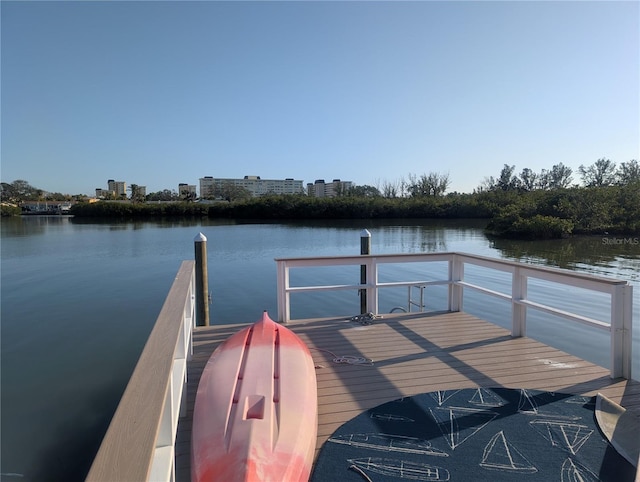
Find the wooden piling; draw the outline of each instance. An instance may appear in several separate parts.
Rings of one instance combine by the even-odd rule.
[[[370,254],[371,250],[371,233],[367,229],[363,229],[360,234],[361,239],[360,250],[360,255],[366,255]],[[367,293],[365,289],[360,289],[360,310],[361,314],[365,314],[367,311]],[[366,265],[361,265],[360,270],[360,284],[367,284],[367,274]]]
[[[195,272],[196,284],[195,288],[196,304],[196,326],[210,326],[209,317],[208,285],[207,250],[207,238],[201,233],[194,238],[195,258],[196,267]]]

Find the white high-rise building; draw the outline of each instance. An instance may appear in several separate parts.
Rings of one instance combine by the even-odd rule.
[[[241,179],[237,178],[215,178],[211,176],[206,176],[200,179],[200,198],[214,198],[218,196],[225,186],[229,184],[246,189],[255,197],[261,196],[267,194],[304,194],[303,181],[289,178],[283,180],[267,179],[261,179],[260,176],[245,176]]]

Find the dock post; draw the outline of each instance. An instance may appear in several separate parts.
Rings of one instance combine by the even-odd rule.
[[[209,326],[208,282],[207,253],[207,238],[200,232],[194,239],[196,272],[195,274],[196,282],[196,326]]]
[[[363,229],[360,234],[361,239],[360,250],[360,255],[369,255],[371,251],[371,233],[367,229]],[[361,314],[365,314],[367,311],[367,293],[366,289],[359,289],[360,297],[360,310]],[[361,265],[360,270],[360,284],[367,284],[367,272],[366,265]]]

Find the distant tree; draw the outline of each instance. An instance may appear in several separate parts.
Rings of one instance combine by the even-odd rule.
[[[519,182],[520,188],[526,191],[532,191],[538,187],[538,175],[529,168],[524,168],[520,174],[519,178]]]
[[[497,189],[505,191],[512,191],[518,189],[520,183],[518,177],[514,175],[515,166],[511,166],[504,164],[499,177],[496,182]]]
[[[583,165],[579,165],[579,172],[586,187],[595,187],[610,186],[616,183],[616,164],[608,159],[600,158],[593,164],[587,167]]]
[[[70,201],[74,198],[71,195],[58,192],[53,192],[55,193],[48,193],[44,196],[45,200],[50,201]]]
[[[616,174],[616,180],[617,184],[622,185],[627,185],[636,182],[640,182],[640,164],[635,160],[630,160],[630,161],[621,163]]]
[[[334,193],[336,197],[340,197],[345,196],[348,194],[349,188],[346,187],[344,183],[340,182],[335,182],[333,186],[333,193]]]
[[[402,196],[402,181],[400,180],[391,182],[387,181],[383,181],[381,186],[378,189],[383,197],[388,198],[396,198]]]
[[[450,184],[450,180],[449,173],[438,173],[430,172],[427,177],[428,182],[431,191],[431,195],[435,197],[444,195],[448,188]]]
[[[355,197],[380,197],[381,195],[380,191],[375,187],[368,185],[364,185],[360,186],[353,186],[346,191],[346,196]]]
[[[411,197],[435,197],[442,196],[446,191],[450,182],[448,173],[444,174],[435,172],[431,172],[428,174],[423,174],[419,177],[414,174],[410,174],[407,190]]]
[[[485,177],[481,182],[478,187],[473,190],[474,194],[486,192],[491,191],[495,189],[496,182],[494,177],[492,176],[488,176],[490,177]]]
[[[551,189],[566,188],[570,186],[572,179],[572,172],[573,172],[571,168],[563,165],[562,163],[557,163],[559,164],[553,165],[551,170],[545,173],[546,178],[543,182],[547,189]]]
[[[192,202],[196,200],[197,198],[197,196],[195,192],[189,191],[184,191],[181,196],[181,199],[187,202]]]
[[[400,197],[407,197],[410,195],[409,190],[409,186],[410,184],[408,180],[403,177],[399,179],[399,183]]]
[[[537,175],[536,184],[536,188],[538,189],[545,190],[549,189],[550,176],[550,172],[546,169],[542,169],[540,173]]]
[[[2,202],[0,205],[0,217],[20,216],[22,212],[21,208],[14,204],[7,202]]]
[[[130,187],[131,194],[130,195],[130,199],[133,203],[144,202],[145,198],[146,197],[142,194],[142,190],[139,185],[135,184],[132,183]]]
[[[553,166],[551,170],[542,169],[538,175],[529,168],[524,168],[518,176],[515,175],[515,166],[506,164],[503,167],[498,178],[491,176],[484,179],[480,185],[474,192],[499,191],[531,191],[539,189],[544,190],[569,187],[572,180],[572,169],[560,163]]]
[[[244,187],[238,186],[232,182],[229,181],[224,183],[220,186],[216,186],[214,189],[214,197],[223,199],[230,202],[243,200],[250,199],[252,196],[251,192]]]
[[[2,188],[1,193],[1,197],[2,201],[17,203],[28,201],[34,201],[41,200],[44,194],[43,190],[31,186],[27,181],[21,180],[16,180],[11,183],[1,183]]]
[[[148,194],[146,197],[146,201],[176,201],[180,199],[178,194],[174,191],[168,189],[164,189],[164,190]]]
[[[520,182],[517,176],[514,175],[515,170],[515,166],[510,166],[505,163],[497,179],[492,176],[484,179],[478,189],[479,192],[490,191],[511,191],[516,190],[519,186]]]

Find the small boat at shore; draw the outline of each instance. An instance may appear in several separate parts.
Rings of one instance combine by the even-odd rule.
[[[202,373],[195,401],[192,432],[191,480],[195,482],[214,481],[307,481],[311,471],[317,436],[317,388],[314,362],[306,345],[289,329],[272,321],[265,310],[259,321],[231,336],[214,351]]]

